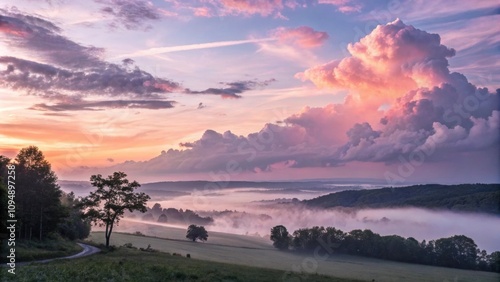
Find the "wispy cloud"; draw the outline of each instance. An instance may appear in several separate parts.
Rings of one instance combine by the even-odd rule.
[[[111,59],[126,58],[137,57],[157,55],[159,54],[175,52],[187,51],[203,49],[224,47],[231,46],[246,44],[273,41],[278,40],[275,38],[262,38],[258,39],[239,40],[231,41],[221,41],[217,42],[201,43],[185,45],[173,46],[163,47],[159,47],[142,50],[131,53],[120,55]]]
[[[254,80],[250,81],[239,81],[227,83],[222,82],[220,83],[226,87],[216,88],[209,88],[205,90],[201,91],[194,91],[189,89],[185,89],[184,93],[189,94],[200,94],[219,95],[223,98],[235,99],[243,97],[240,94],[246,91],[252,90],[258,87],[263,87],[267,86],[271,83],[276,81],[277,80],[273,79],[268,80],[260,82]]]
[[[63,102],[51,105],[48,105],[44,103],[40,104],[37,104],[29,109],[44,111],[52,111],[56,112],[65,111],[92,111],[110,109],[130,108],[133,109],[148,109],[152,110],[165,109],[172,108],[175,102],[171,101],[159,100],[110,100],[106,101],[94,101],[90,102],[86,101],[79,101]]]
[[[165,16],[175,16],[175,13],[164,10],[154,6],[152,2],[140,0],[95,0],[95,2],[103,4],[105,6],[100,11],[107,17],[111,17],[112,19],[110,26],[114,28],[122,26],[129,30],[139,29],[144,26],[146,22],[158,20]],[[146,25],[145,29],[151,28],[151,25]]]

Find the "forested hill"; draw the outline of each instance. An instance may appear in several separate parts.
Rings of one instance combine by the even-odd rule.
[[[387,188],[367,190],[355,190],[343,191],[322,196],[309,200],[302,201],[308,206],[325,208],[336,207],[371,208],[406,207],[416,207],[438,209],[446,209],[455,211],[478,212],[494,214],[500,214],[500,184],[473,184],[445,185],[429,184],[395,188]]]

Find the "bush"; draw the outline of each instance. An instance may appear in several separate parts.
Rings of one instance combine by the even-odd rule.
[[[136,249],[138,248],[134,247],[132,243],[125,243],[123,246],[123,247],[132,249]]]
[[[152,246],[149,244],[148,244],[147,248],[138,248],[142,251],[149,252],[158,252],[158,251],[150,247]]]

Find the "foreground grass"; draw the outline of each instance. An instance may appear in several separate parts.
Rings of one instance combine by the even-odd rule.
[[[231,246],[212,243],[212,236],[207,243],[193,242],[185,240],[155,238],[144,236],[138,236],[116,233],[111,236],[111,243],[118,246],[130,243],[137,247],[146,248],[149,244],[153,248],[164,252],[177,253],[185,255],[189,253],[193,259],[197,259],[246,266],[275,269],[283,273],[289,271],[304,271],[308,270],[316,273],[333,277],[366,281],[411,281],[434,281],[438,282],[449,281],[457,281],[500,282],[500,274],[496,273],[431,266],[396,262],[370,258],[338,254],[333,254],[325,258],[315,258],[311,255],[280,251],[270,246],[250,244],[244,247]],[[104,243],[104,234],[100,232],[92,232],[89,239],[98,243]],[[162,227],[163,234],[173,234],[175,229]],[[239,240],[245,245],[244,236],[232,235],[235,242]],[[305,276],[300,279],[289,281],[315,281]],[[324,256],[325,252],[320,252],[319,256]],[[143,228],[144,231],[149,231],[149,228]]]
[[[235,281],[286,281],[291,277],[290,281],[294,281],[292,277],[286,275],[284,271],[206,261],[171,255],[167,253],[142,251],[131,248],[121,247],[114,251],[105,253],[101,253],[88,257],[71,260],[54,261],[50,263],[29,265],[18,268],[16,275],[6,275],[5,281],[65,281],[139,281],[143,282],[150,281]],[[330,281],[358,281],[360,280],[340,279],[319,275],[308,275],[307,281],[325,282]]]
[[[16,262],[23,262],[46,259],[69,256],[77,253],[83,250],[79,245],[75,243],[77,242],[67,240],[60,238],[61,239],[56,239],[40,241],[18,240],[15,247],[16,253]],[[3,255],[1,259],[0,257],[0,262],[6,262],[6,259]],[[10,247],[5,246],[5,250]]]

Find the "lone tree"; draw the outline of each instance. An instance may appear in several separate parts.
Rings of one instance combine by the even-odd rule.
[[[143,213],[147,211],[146,202],[151,198],[144,193],[134,193],[134,190],[141,186],[137,181],[130,182],[126,178],[126,174],[122,172],[114,172],[113,175],[109,175],[107,178],[103,178],[101,174],[91,176],[90,180],[92,185],[98,188],[96,191],[89,193],[91,194],[81,200],[81,205],[85,210],[83,217],[100,226],[105,226],[106,247],[109,247],[109,240],[115,223],[118,224],[120,219],[124,216],[125,209],[131,212],[137,210]]]
[[[188,238],[192,240],[193,242],[197,240],[195,239],[199,239],[201,241],[207,241],[208,237],[208,233],[207,232],[203,226],[198,226],[193,224],[188,227],[186,238]]]
[[[281,250],[285,250],[288,249],[290,242],[290,237],[289,233],[286,228],[282,225],[279,225],[272,228],[270,238],[273,242],[273,246]]]

